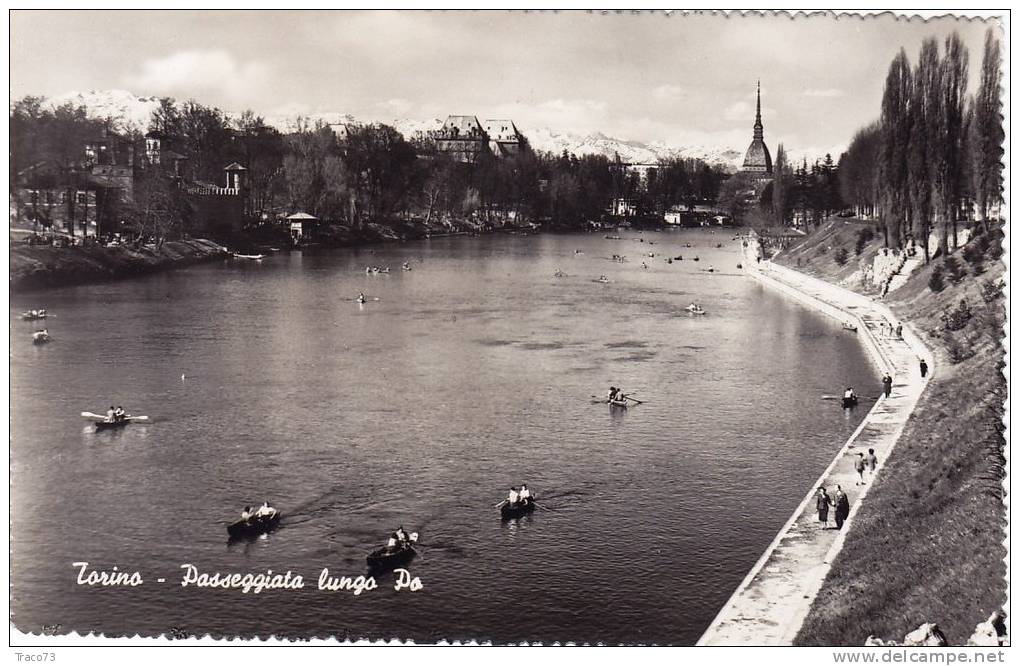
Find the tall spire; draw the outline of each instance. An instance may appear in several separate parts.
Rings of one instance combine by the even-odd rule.
[[[756,117],[754,127],[754,140],[763,140],[763,126],[761,118],[760,89],[760,80],[759,78],[757,85]]]

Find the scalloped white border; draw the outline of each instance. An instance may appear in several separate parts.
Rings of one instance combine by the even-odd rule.
[[[361,651],[375,646],[414,646],[413,642],[398,639],[350,642],[333,639],[308,641],[266,640],[220,640],[209,637],[173,641],[164,637],[109,638],[94,634],[82,636],[74,632],[56,637],[21,633],[9,622],[10,646],[44,646],[8,648],[9,663],[16,663],[16,653],[37,654],[53,650],[61,663],[133,664],[142,659],[174,664],[182,658],[207,663],[243,658],[245,666],[264,663],[276,664],[283,656],[276,651],[281,647],[302,647],[301,663],[333,663],[339,658],[363,657]],[[1007,220],[1004,249],[1006,305],[1009,309],[1011,252],[1010,233],[1010,116],[1011,102],[1010,17],[1008,9],[976,9],[955,7],[943,2],[927,2],[928,8],[906,7],[900,10],[866,6],[854,9],[794,9],[774,10],[751,1],[751,8],[736,10],[713,7],[697,10],[672,10],[653,0],[642,13],[658,13],[665,19],[690,13],[720,15],[720,21],[731,15],[773,18],[780,16],[792,19],[811,16],[833,16],[838,20],[863,20],[890,15],[904,21],[926,21],[948,16],[982,21],[997,20],[1002,24],[1003,68],[1003,110],[1005,118],[1003,216]],[[710,650],[691,648],[616,648],[622,650],[641,649],[640,659],[651,661],[673,661],[681,649],[685,658],[711,662],[735,659],[791,664],[817,664],[820,658],[831,663],[832,656],[821,656],[815,648],[714,648]],[[1010,419],[1012,400],[1009,312],[1004,329],[1005,369],[1009,396],[1004,417],[1006,448],[1005,504],[1007,515],[1005,545],[1007,550],[1006,563],[1007,613],[1010,609],[1011,552],[1010,497],[1011,466],[1010,445]],[[561,10],[588,10],[606,14],[636,12],[629,9],[619,10],[603,2],[581,3],[569,0],[554,5]],[[477,660],[475,655],[461,650],[452,652],[443,645],[479,645],[475,642],[440,643],[431,654],[444,661]],[[484,659],[502,664],[522,659],[505,646],[486,651]],[[66,1],[34,0],[7,9],[59,9],[67,6]],[[280,7],[268,2],[240,2],[220,0],[215,7],[266,9]],[[586,651],[583,657],[586,663],[614,663],[624,654]],[[106,0],[99,9],[153,8],[123,0]],[[174,9],[210,9],[210,4],[189,0],[174,3]],[[343,3],[305,2],[300,8],[323,9],[344,9]],[[372,9],[427,9],[437,7],[418,3],[404,3]],[[540,9],[532,5],[513,1],[498,4],[500,9]],[[477,5],[454,1],[441,6],[446,9],[478,9]],[[338,655],[326,652],[329,646],[349,646],[356,651]],[[10,590],[9,570],[2,570],[0,582]],[[10,32],[3,57],[9,69]],[[184,653],[166,650],[170,646],[189,646]],[[4,395],[10,405],[9,382],[4,384]],[[276,647],[268,652],[246,649],[253,647]],[[553,660],[554,656],[543,652],[538,661]],[[125,648],[148,648],[143,654]],[[5,429],[10,442],[10,422],[6,421]],[[9,262],[7,251],[2,253],[2,262]],[[529,662],[536,658],[535,653],[527,653]],[[9,293],[3,294],[9,310]],[[6,467],[10,480],[9,458]],[[5,331],[9,348],[9,331]]]

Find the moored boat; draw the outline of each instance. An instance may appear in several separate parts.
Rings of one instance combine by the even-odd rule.
[[[266,255],[260,254],[255,255],[236,253],[236,252],[232,254],[234,258],[252,260],[258,261],[263,259]]]
[[[243,519],[227,525],[227,531],[229,536],[233,539],[253,538],[269,532],[277,527],[282,517],[281,511],[274,511],[271,515],[267,516],[253,517],[246,520]]]

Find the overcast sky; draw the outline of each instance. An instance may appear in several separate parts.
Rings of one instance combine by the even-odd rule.
[[[55,96],[72,91],[120,88],[142,95],[167,95],[238,111],[250,108],[264,115],[338,111],[366,120],[445,117],[449,113],[512,118],[526,135],[530,126],[585,133],[599,130],[616,138],[744,149],[751,136],[756,79],[761,78],[766,142],[773,148],[781,141],[796,154],[846,145],[854,130],[877,117],[885,75],[892,57],[902,46],[914,62],[923,37],[958,31],[970,51],[972,88],[977,82],[986,23],[976,20],[879,18],[692,16],[652,14],[453,12],[275,12],[13,11],[11,15],[11,93],[16,99],[27,94]]]

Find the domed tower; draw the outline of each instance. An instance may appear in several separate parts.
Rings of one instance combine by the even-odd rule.
[[[760,91],[760,81],[758,82],[756,112],[753,139],[746,152],[741,171],[765,175],[771,175],[773,170],[771,155],[763,139],[763,126],[761,118]]]

